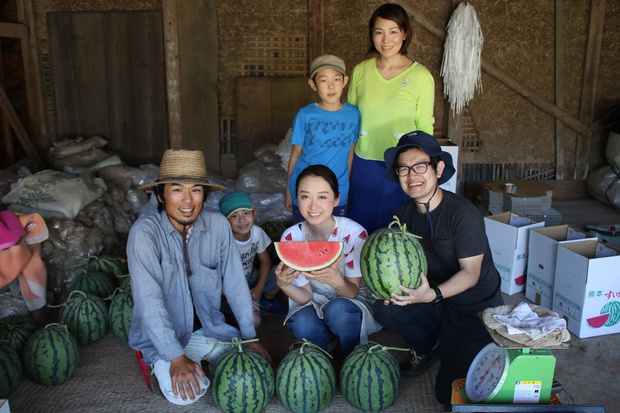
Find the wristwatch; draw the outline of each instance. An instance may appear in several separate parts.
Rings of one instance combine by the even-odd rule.
[[[435,306],[443,300],[443,296],[441,290],[436,286],[432,287],[436,294],[436,298],[431,302],[431,305]]]

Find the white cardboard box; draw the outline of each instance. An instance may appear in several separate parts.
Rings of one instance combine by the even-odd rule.
[[[9,401],[4,399],[0,399],[0,413],[10,413]]]
[[[544,222],[509,211],[500,214],[484,217],[486,232],[495,266],[501,276],[501,291],[509,295],[523,291],[525,287],[529,233],[529,229],[544,227]]]
[[[578,242],[566,243],[558,245],[555,279],[555,290],[553,304],[553,310],[567,320],[568,330],[581,338],[620,333],[620,250],[606,245],[595,238]]]
[[[440,186],[443,190],[447,190],[454,193],[458,193],[458,175],[459,167],[458,169],[459,146],[454,143],[449,139],[438,138],[438,141],[441,147],[441,150],[447,152],[451,154],[453,160],[453,164],[456,170],[455,174],[451,179]]]
[[[536,304],[551,310],[552,306],[557,250],[559,243],[573,242],[585,239],[595,238],[593,235],[568,225],[559,225],[555,226],[531,229],[529,234],[527,274],[525,293],[526,298]]]

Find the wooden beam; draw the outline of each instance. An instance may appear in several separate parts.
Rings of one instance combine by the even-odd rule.
[[[27,26],[23,24],[3,22],[0,22],[0,37],[15,38],[20,38],[24,39],[28,36]]]
[[[162,0],[163,31],[164,35],[164,56],[165,62],[168,122],[169,147],[173,149],[180,149],[184,147],[182,132],[182,111],[181,88],[181,78],[179,37],[177,0]]]
[[[554,43],[555,53],[554,71],[555,95],[555,105],[560,108],[564,108],[564,69],[564,57],[563,48],[564,44],[563,27],[563,0],[555,0],[555,39]],[[564,146],[562,138],[564,135],[565,130],[562,122],[556,119],[555,122],[555,141],[556,179],[560,180],[564,179],[565,167],[564,156],[566,148]]]
[[[580,113],[579,117],[580,121],[587,124],[593,121],[594,113],[594,109],[601,51],[604,25],[606,0],[591,0],[590,14],[584,66],[582,81],[580,108]],[[590,147],[592,135],[580,130],[577,140],[576,163],[574,177],[580,179],[586,179],[588,174]]]
[[[324,0],[309,0],[309,20],[308,32],[309,36],[308,53],[309,64],[317,57],[324,54],[324,36],[325,32],[324,25],[324,17],[325,11]]]
[[[505,71],[496,67],[490,63],[483,57],[481,57],[481,69],[505,85],[537,107],[552,116],[562,121],[565,125],[578,132],[584,132],[588,126],[576,118],[566,111],[552,104],[538,94],[532,89],[522,84],[517,80]],[[416,22],[440,40],[445,41],[446,34],[444,29],[435,25],[419,11],[413,9],[409,6],[402,5],[413,19]]]
[[[44,170],[44,165],[29,137],[7,96],[3,87],[0,87],[0,108],[8,120],[34,166],[40,170]]]
[[[29,115],[30,130],[37,147],[47,149],[51,143],[49,137],[45,106],[46,98],[43,84],[42,65],[39,52],[37,40],[37,28],[33,6],[33,2],[26,0],[17,0],[17,13],[18,21],[22,23],[27,27],[28,35],[22,42],[22,56],[24,64],[24,73],[26,81],[26,92]]]

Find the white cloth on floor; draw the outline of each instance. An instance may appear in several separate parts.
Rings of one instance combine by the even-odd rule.
[[[509,334],[525,334],[533,340],[544,338],[551,332],[557,329],[566,329],[566,320],[557,316],[540,316],[532,310],[526,302],[522,302],[509,313],[505,315],[496,314],[492,316],[496,321],[506,326]]]

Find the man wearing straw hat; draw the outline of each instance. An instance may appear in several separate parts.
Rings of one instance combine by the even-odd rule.
[[[245,279],[239,252],[227,220],[223,215],[202,209],[209,192],[225,189],[209,182],[202,151],[178,150],[166,150],[163,156],[156,181],[140,189],[155,191],[158,203],[158,212],[143,215],[132,225],[127,245],[127,252],[134,306],[128,344],[140,353],[157,378],[163,395],[171,402],[178,405],[187,405],[203,397],[210,383],[200,365],[201,360],[215,362],[226,346],[217,346],[218,341],[229,342],[234,336],[245,340],[257,337],[253,320],[252,298]],[[220,310],[222,293],[225,294],[238,322],[239,329],[227,324]],[[245,345],[258,351],[270,361],[270,356],[259,342],[250,342]]]

